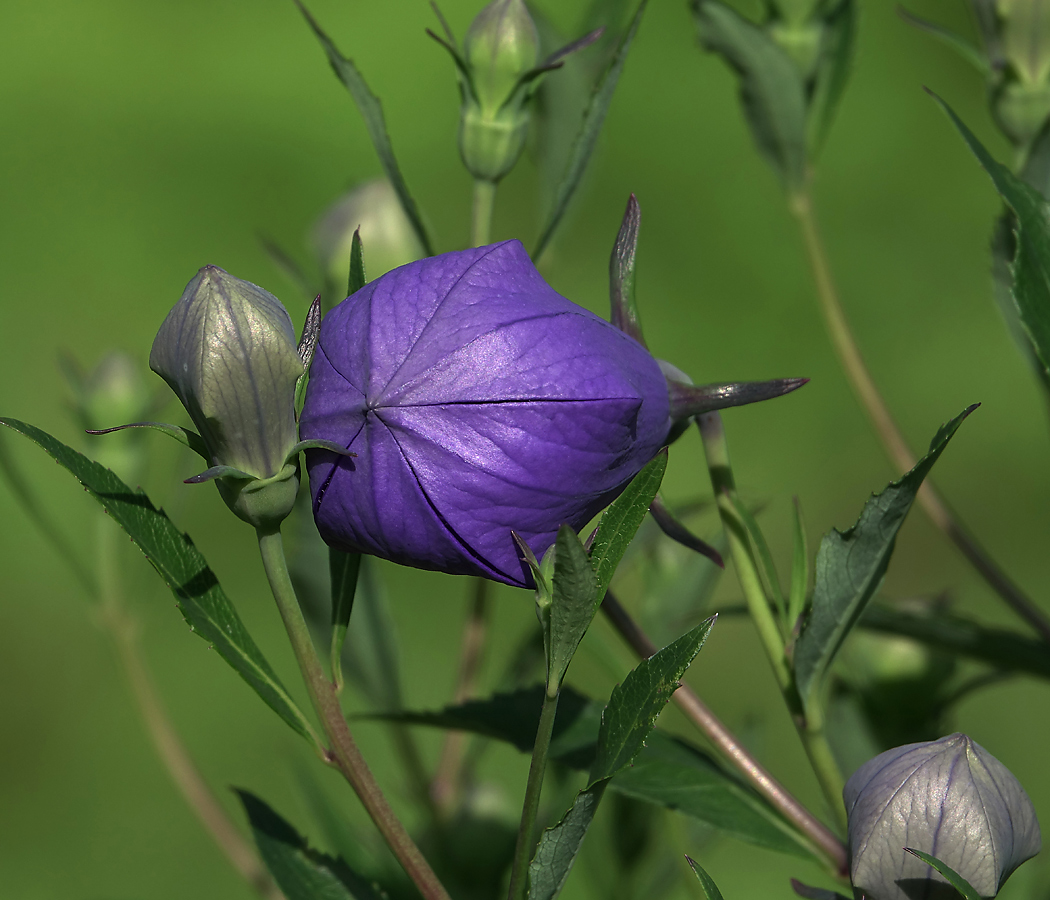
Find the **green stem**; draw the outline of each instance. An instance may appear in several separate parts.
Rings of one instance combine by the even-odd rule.
[[[811,267],[818,299],[828,333],[841,365],[854,391],[873,424],[893,464],[902,474],[914,467],[916,460],[880,393],[863,359],[843,310],[817,224],[810,192],[804,188],[790,198],[789,206],[799,226]],[[1050,643],[1050,620],[1007,575],[972,535],[927,479],[919,490],[917,499],[929,518],[952,542],[1007,605],[1046,641]]]
[[[473,247],[479,247],[489,243],[494,210],[494,205],[497,183],[480,179],[474,180],[471,241]]]
[[[527,783],[521,821],[518,833],[507,900],[525,900],[528,884],[527,875],[547,758],[558,704],[558,694],[545,693]]]
[[[327,761],[341,772],[354,789],[369,815],[407,874],[427,900],[450,900],[449,896],[385,798],[354,741],[342,711],[334,685],[325,675],[289,577],[279,529],[268,531],[259,528],[257,533],[263,565],[312,703],[330,743],[330,749],[326,751]]]
[[[721,519],[727,535],[735,570],[747,603],[786,703],[794,721],[805,750],[838,826],[844,827],[845,821],[842,799],[842,777],[823,730],[822,714],[818,709],[805,711],[785,655],[785,648],[748,541],[746,531],[729,499],[729,492],[735,491],[727,444],[721,419],[717,411],[697,417],[698,423]]]

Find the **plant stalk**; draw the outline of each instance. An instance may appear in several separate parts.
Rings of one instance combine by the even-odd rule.
[[[528,887],[528,869],[547,759],[558,703],[558,692],[552,696],[548,690],[545,694],[529,771],[521,820],[518,832],[508,893],[508,900],[524,900]]]
[[[672,696],[673,701],[722,756],[775,808],[813,843],[839,876],[848,875],[848,862],[845,847],[840,839],[767,771],[748,751],[700,698],[687,683],[683,683]],[[607,592],[600,607],[611,623],[641,659],[646,659],[657,651],[656,646],[611,593]]]
[[[473,199],[471,241],[473,248],[489,244],[494,211],[494,204],[497,186],[496,182],[475,178],[473,190]]]
[[[803,189],[790,198],[789,207],[800,228],[813,276],[818,299],[828,333],[841,365],[856,395],[871,421],[893,465],[903,474],[915,466],[916,460],[880,393],[863,359],[843,310],[817,224],[809,189]],[[930,520],[950,539],[986,582],[1018,616],[1050,644],[1050,618],[1029,599],[971,534],[927,479],[919,489],[917,499]]]
[[[330,749],[325,751],[326,761],[338,769],[352,786],[372,820],[406,872],[426,900],[450,900],[448,894],[388,803],[353,739],[340,705],[334,684],[326,677],[289,577],[279,529],[269,530],[257,529],[260,552],[269,583],[280,612],[309,695],[330,744]]]

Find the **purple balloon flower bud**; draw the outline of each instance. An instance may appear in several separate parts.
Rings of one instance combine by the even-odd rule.
[[[938,873],[903,848],[917,849],[938,858],[967,880],[982,897],[993,897],[1016,867],[1039,852],[1042,838],[1034,809],[1019,781],[1002,764],[964,734],[956,733],[936,741],[905,745],[882,753],[858,769],[847,783],[843,794],[847,811],[851,880],[858,895],[873,900],[918,900],[936,895],[936,887],[946,882]]]
[[[386,274],[339,305],[324,318],[300,424],[302,438],[330,440],[358,454],[353,460],[315,449],[307,457],[316,522],[327,543],[422,568],[482,576],[521,587],[530,583],[511,534],[512,528],[540,558],[566,523],[578,531],[657,453],[672,428],[667,384],[656,361],[641,345],[602,319],[557,294],[539,275],[519,242],[510,242],[420,260]]]

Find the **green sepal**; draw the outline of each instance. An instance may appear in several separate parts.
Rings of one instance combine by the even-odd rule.
[[[197,484],[206,483],[221,478],[229,478],[248,481],[260,479],[235,467],[224,465],[216,465],[194,476],[184,479],[184,483],[189,484]]]
[[[905,847],[906,851],[932,867],[942,875],[959,893],[966,900],[983,900],[980,894],[970,885],[968,881],[939,859],[922,851]]]
[[[963,37],[948,29],[913,13],[902,6],[898,6],[897,11],[901,18],[909,24],[929,34],[958,53],[960,57],[970,64],[986,79],[991,79],[992,71],[988,58],[979,48]]]
[[[356,228],[351,240],[351,248],[348,278],[348,297],[352,295],[365,286],[367,280],[363,256],[363,246],[360,234],[360,228]]]
[[[294,461],[300,452],[310,449],[322,449],[346,457],[357,457],[356,453],[337,443],[323,439],[311,439],[298,442],[290,451],[288,457],[289,462]]]
[[[697,863],[687,855],[685,859],[699,882],[701,890],[706,900],[724,900],[716,884],[709,874]]]
[[[610,278],[610,299],[611,309],[610,322],[646,348],[638,310],[635,289],[635,264],[640,225],[640,207],[633,192],[629,198],[622,222],[615,241],[609,264]]]
[[[209,458],[206,446],[200,435],[193,431],[182,427],[165,423],[151,422],[138,422],[99,430],[88,430],[87,434],[98,435],[103,435],[131,428],[146,428],[158,431],[173,438],[206,460]]]

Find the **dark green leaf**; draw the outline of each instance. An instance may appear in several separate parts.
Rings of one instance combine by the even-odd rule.
[[[963,37],[938,24],[917,16],[901,6],[897,6],[898,13],[906,22],[927,33],[954,50],[965,60],[976,68],[985,79],[990,78],[992,73],[988,60],[985,55],[979,48]]]
[[[342,861],[310,849],[301,835],[263,801],[246,791],[238,789],[237,793],[245,809],[261,856],[287,900],[384,900],[383,892],[352,871]]]
[[[714,621],[712,617],[642,662],[628,674],[622,683],[614,688],[603,715],[596,756],[589,778],[591,784],[611,777],[630,765],[642,748],[660,713],[678,687],[685,672],[702,647]]]
[[[598,82],[583,115],[581,127],[574,144],[567,169],[558,188],[553,207],[532,255],[537,261],[548,245],[570,202],[581,180],[595,146],[632,42],[637,32],[648,0],[641,0],[630,25],[621,40],[606,70]]]
[[[434,250],[417,205],[411,195],[397,162],[387,130],[380,100],[372,92],[353,62],[341,53],[300,0],[294,0],[321,44],[335,73],[350,94],[363,118],[371,140],[386,175],[391,183],[412,226],[427,256],[434,256]]]
[[[686,860],[700,883],[702,891],[706,900],[724,900],[717,886],[714,881],[707,872],[692,859],[686,855]]]
[[[801,75],[795,64],[773,39],[761,29],[718,0],[691,0],[702,46],[707,50],[718,53],[739,76],[741,99],[746,117],[759,151],[773,167],[789,190],[799,189],[805,181],[807,154],[806,98]]]
[[[839,0],[838,4],[822,17],[824,29],[820,51],[820,57],[808,106],[808,137],[811,156],[815,156],[825,140],[848,80],[855,50],[856,21],[857,17],[856,0]]]
[[[905,848],[905,850],[937,870],[959,893],[966,900],[982,900],[981,895],[961,876],[946,864],[940,860],[924,852],[911,848]]]
[[[603,592],[599,593],[594,570],[586,552],[576,533],[566,524],[559,529],[555,546],[555,558],[550,615],[550,669],[548,675],[548,690],[554,692],[560,685],[573,656],[596,613]]]
[[[665,449],[641,470],[623,492],[607,509],[600,520],[591,551],[591,560],[597,579],[598,598],[603,597],[626,550],[641,524],[660,487],[667,463],[667,453]]]
[[[363,257],[363,248],[360,236],[360,227],[356,228],[352,237],[348,283],[348,296],[352,295],[366,285],[367,281]]]
[[[374,708],[381,710],[394,710],[402,707],[402,700],[397,632],[387,596],[377,575],[375,561],[367,557],[362,557],[353,613],[342,657],[343,670],[355,683]]]
[[[1050,678],[1050,655],[1043,641],[1026,637],[1007,630],[990,628],[969,620],[947,615],[925,616],[874,605],[868,607],[860,621],[861,627],[886,633],[908,637],[927,645],[983,662],[1005,671],[1025,672],[1044,678]]]
[[[529,868],[530,886],[528,900],[553,900],[561,891],[578,854],[580,847],[607,786],[608,781],[601,781],[578,794],[572,806],[558,824],[544,831]]]
[[[938,430],[927,453],[910,472],[868,500],[856,524],[845,532],[834,530],[824,537],[817,555],[812,608],[796,644],[793,660],[797,687],[804,702],[808,704],[814,700],[832,663],[846,636],[856,623],[881,583],[887,569],[897,534],[924,479],[961,423],[977,406],[972,406]]]
[[[1021,322],[1044,374],[1050,374],[1050,207],[1041,194],[1012,173],[1007,167],[997,162],[948,106],[937,95],[932,95],[945,111],[992,180],[997,191],[1015,215],[1016,254],[1011,267],[1013,281],[1011,291]]]
[[[143,491],[134,491],[109,470],[90,460],[34,426],[12,419],[0,418],[0,422],[32,440],[75,476],[86,489],[135,542],[175,595],[178,606],[190,628],[211,644],[218,652],[286,723],[305,737],[314,738],[313,729],[281,683],[250,635],[204,559],[187,535],[181,533],[162,511],[157,510]]]
[[[340,688],[343,684],[341,659],[342,651],[354,602],[361,562],[361,554],[344,552],[334,548],[329,548],[329,566],[331,586],[331,602],[332,606],[331,619],[332,630],[331,651],[331,664],[335,681]]]
[[[625,212],[610,259],[610,299],[611,307],[610,322],[619,329],[633,338],[644,347],[645,343],[638,312],[635,288],[635,263],[640,224],[640,207],[633,192],[629,198]]]

